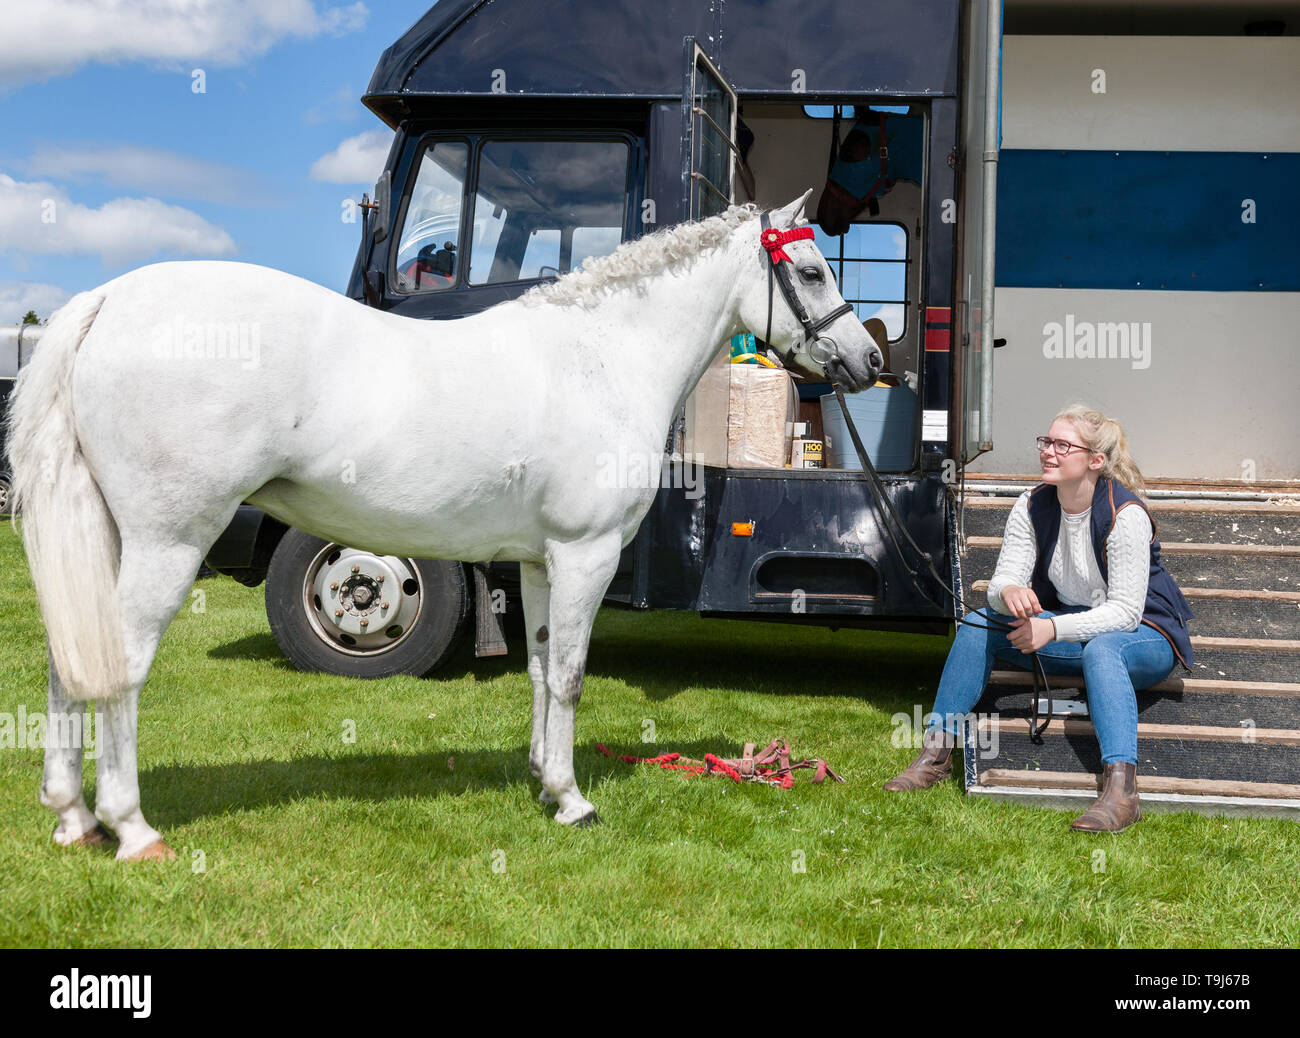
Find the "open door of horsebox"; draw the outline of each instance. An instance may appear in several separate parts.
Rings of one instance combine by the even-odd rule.
[[[684,76],[681,109],[681,210],[683,220],[698,220],[722,213],[734,201],[734,186],[741,157],[736,141],[738,106],[736,92],[692,36],[684,39]],[[712,367],[688,399],[671,437],[670,448],[694,462],[720,467],[727,466],[729,397],[728,378]],[[719,342],[719,357],[715,363],[725,369],[729,365],[727,345]]]
[[[728,400],[726,380],[705,378],[689,397],[667,433],[667,455],[659,494],[624,557],[606,598],[640,608],[695,608],[700,582],[700,562],[692,532],[702,521],[704,466],[726,467]],[[675,210],[669,218],[685,222],[720,214],[731,204],[740,156],[736,141],[738,106],[736,92],[692,35],[683,39],[683,75],[679,117],[671,103],[655,105],[652,117],[649,197],[646,206],[672,198],[672,205],[650,208],[650,224],[666,209]],[[719,343],[720,363],[727,364],[727,344]]]
[[[951,402],[949,417],[949,442],[952,455],[963,464],[992,449],[992,401],[997,160],[1000,141],[1002,0],[967,0],[963,5],[960,146],[957,180],[958,217],[953,299],[955,304]]]
[[[686,220],[698,220],[723,212],[733,202],[733,187],[739,151],[736,144],[737,96],[733,89],[692,36],[684,40],[685,67],[682,103],[682,163],[683,213]]]

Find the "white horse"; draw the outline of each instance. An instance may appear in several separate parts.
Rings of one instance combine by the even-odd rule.
[[[849,311],[810,333],[769,279],[779,252],[795,296],[813,320],[846,309],[827,265],[805,230],[782,251],[760,235],[759,212],[746,206],[629,242],[583,269],[475,316],[435,323],[383,313],[283,272],[237,263],[167,263],[141,268],[75,297],[58,313],[17,386],[12,404],[10,450],[26,548],[50,644],[49,724],[80,725],[86,699],[99,701],[100,760],[95,814],[83,801],[80,747],[50,745],[46,755],[40,801],[59,816],[54,838],[61,845],[99,843],[116,831],[119,860],[175,856],[141,812],[137,775],[137,702],[160,638],[187,595],[201,561],[243,500],[310,534],[384,554],[466,561],[519,561],[534,706],[529,765],[563,824],[594,821],[594,808],[580,793],[572,767],[574,722],[593,620],[620,558],[654,499],[669,424],[723,342],[742,329],[765,334],[790,365],[858,391],[872,384],[883,362],[873,341]],[[651,478],[617,489],[598,481],[601,452],[654,459]],[[808,193],[769,217],[778,231],[801,225]],[[450,450],[447,444],[471,431],[475,451]],[[211,349],[213,330],[245,348]]]

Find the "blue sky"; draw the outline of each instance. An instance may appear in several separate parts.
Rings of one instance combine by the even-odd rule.
[[[277,267],[340,291],[345,287],[359,238],[359,225],[341,220],[344,200],[372,189],[392,134],[359,101],[380,54],[432,5],[428,0],[146,0],[123,7],[108,0],[38,0],[6,14],[6,42],[0,68],[0,324],[16,323],[29,307],[46,317],[69,296],[147,263],[173,259],[223,258]],[[201,69],[204,92],[195,93],[195,69]]]

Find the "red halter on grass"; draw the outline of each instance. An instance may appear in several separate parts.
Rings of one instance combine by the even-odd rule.
[[[783,259],[792,262],[791,258],[784,250],[782,246],[792,241],[814,239],[814,232],[811,226],[806,226],[786,231],[781,231],[770,227],[763,230],[760,239],[762,246],[766,249],[774,265]]]
[[[736,759],[723,759],[707,752],[703,762],[687,759],[676,753],[667,753],[654,757],[642,758],[631,755],[620,755],[620,759],[629,764],[645,763],[654,764],[666,770],[676,770],[699,775],[722,774],[736,782],[751,781],[762,782],[788,789],[794,785],[793,771],[806,768],[814,771],[813,784],[821,784],[828,776],[838,783],[846,781],[830,769],[823,759],[807,759],[798,763],[791,763],[789,743],[777,737],[764,750],[756,755],[754,742],[744,744],[741,757]],[[597,750],[611,759],[615,755],[601,744],[596,743]]]

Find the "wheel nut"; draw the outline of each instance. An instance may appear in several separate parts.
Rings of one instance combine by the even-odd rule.
[[[367,627],[369,622],[368,619],[360,619],[360,627]]]
[[[385,578],[384,574],[378,574],[375,579],[380,583],[384,582]]]
[[[359,565],[354,565],[350,568],[352,573],[359,573],[360,569]]]
[[[380,605],[381,609],[385,609],[385,610],[389,608],[389,602],[385,601],[381,601]]]
[[[344,614],[344,609],[336,609],[335,614],[336,618],[341,618]]]
[[[332,582],[330,586],[330,590],[338,590],[339,586],[338,582]]]

